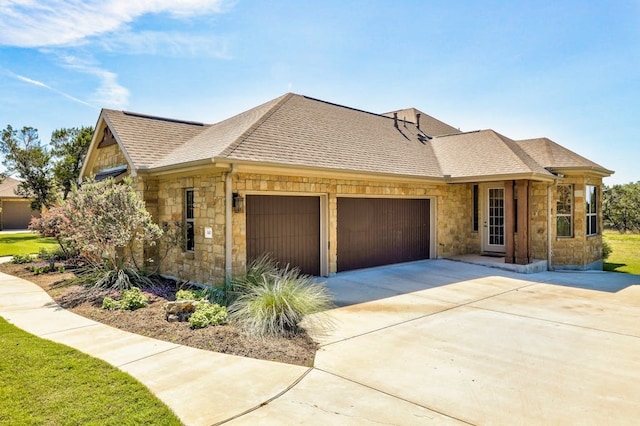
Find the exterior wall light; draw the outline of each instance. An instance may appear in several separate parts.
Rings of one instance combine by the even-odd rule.
[[[233,202],[232,207],[233,205],[233,211],[236,213],[242,213],[244,210],[244,197],[237,193],[233,193]]]

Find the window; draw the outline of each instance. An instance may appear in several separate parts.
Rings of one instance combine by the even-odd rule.
[[[586,187],[585,202],[586,200],[586,231],[587,235],[596,235],[598,231],[597,226],[597,187],[588,185]]]
[[[472,199],[473,205],[473,232],[477,232],[479,228],[479,190],[478,185],[473,185],[473,201]]]
[[[184,216],[185,226],[184,225],[185,233],[185,251],[194,251],[195,245],[194,231],[195,227],[194,218],[194,189],[185,189],[185,212]]]
[[[573,185],[558,185],[557,188],[556,211],[556,223],[557,231],[556,235],[559,237],[573,237]]]

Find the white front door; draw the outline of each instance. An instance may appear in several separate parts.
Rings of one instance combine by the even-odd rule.
[[[483,222],[483,251],[495,253],[505,253],[505,213],[504,196],[505,192],[503,184],[502,186],[487,186],[485,190],[484,215]]]

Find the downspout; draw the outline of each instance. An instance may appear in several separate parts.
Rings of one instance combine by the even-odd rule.
[[[547,245],[547,268],[549,271],[553,271],[552,258],[552,198],[552,194],[551,190],[552,186],[558,184],[556,179],[553,184],[548,184],[547,189]]]
[[[232,175],[235,171],[235,165],[231,164],[231,170],[226,172],[225,177],[225,282],[229,283],[232,277],[232,246],[233,242],[232,233],[232,222],[233,216],[232,208],[233,198],[232,179]]]

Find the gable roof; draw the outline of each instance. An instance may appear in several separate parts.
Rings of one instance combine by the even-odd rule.
[[[117,110],[103,109],[102,114],[117,140],[121,143],[129,157],[137,169],[150,167],[156,162],[166,157],[175,149],[205,130],[209,126],[201,123],[177,120]]]
[[[592,170],[609,176],[613,171],[609,170],[594,162],[566,148],[547,138],[530,139],[518,141],[518,145],[539,164],[548,169],[577,169]]]
[[[16,194],[16,191],[21,181],[10,177],[5,177],[3,181],[0,184],[0,198],[15,198],[24,199],[21,196]]]
[[[532,177],[551,178],[552,174],[539,164],[532,158],[514,141],[492,130],[477,131],[437,137],[432,140],[434,151],[440,163],[443,174],[453,179],[460,178],[486,178],[496,176],[521,175],[528,175]]]
[[[547,169],[560,166],[585,168],[602,173],[612,173],[547,139],[538,139],[516,142],[492,130],[463,133],[451,126],[413,108],[398,111],[398,120],[393,119],[393,113],[376,114],[296,94],[289,93],[215,124],[205,124],[104,109],[101,116],[124,151],[134,170],[158,171],[215,162],[224,163],[240,162],[279,166],[317,168],[329,170],[463,181],[520,178],[548,180],[556,177]],[[420,127],[406,118],[416,119],[420,113]]]

